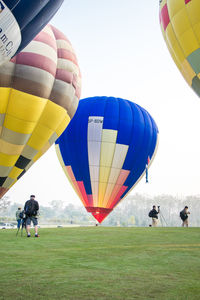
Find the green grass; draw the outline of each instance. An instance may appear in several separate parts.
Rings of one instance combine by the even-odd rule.
[[[185,300],[200,299],[200,228],[125,228],[84,227],[80,228],[70,228],[40,229],[40,238],[15,236],[15,230],[0,230],[0,299],[10,300],[19,299],[37,299],[97,300],[106,299],[110,300],[141,299],[148,299],[171,300],[176,299]]]

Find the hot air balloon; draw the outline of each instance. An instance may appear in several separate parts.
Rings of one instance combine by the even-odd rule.
[[[74,114],[76,110],[80,96],[80,87],[81,83],[79,65],[78,67],[77,59],[71,44],[64,34],[51,25],[47,25],[22,52],[0,67],[0,199],[8,190],[55,141],[65,129],[70,119]]]
[[[193,0],[160,0],[160,21],[162,33],[170,53],[175,63],[185,79],[195,92],[200,96],[200,32],[200,2]]]
[[[57,11],[61,5],[64,0],[36,0],[32,1],[22,0],[1,0],[0,3],[0,64],[1,64],[8,60],[23,49],[43,28],[50,20]]]
[[[158,130],[154,121],[148,112],[138,105],[130,101],[118,98],[108,97],[93,97],[80,100],[78,108],[72,120],[66,129],[56,142],[56,150],[59,160],[64,171],[88,212],[92,214],[100,224],[105,218],[127,194],[132,189],[145,173],[146,165],[151,163],[156,151],[158,140]]]

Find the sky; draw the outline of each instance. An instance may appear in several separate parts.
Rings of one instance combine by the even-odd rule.
[[[200,177],[200,99],[187,84],[172,59],[165,44],[160,28],[159,19],[159,1],[151,0],[83,0],[64,0],[64,3],[50,23],[56,27],[65,34],[72,44],[77,56],[82,76],[82,89],[81,98],[96,96],[111,96],[124,98],[139,104],[149,112],[157,124],[159,131],[159,142],[158,151],[149,171],[149,184],[145,183],[144,177],[132,191],[131,195],[142,193],[151,195],[164,194],[172,194],[181,197],[200,193],[199,181]],[[81,205],[80,201],[67,179],[58,161],[53,145],[6,194],[12,202],[22,203],[29,199],[30,194],[34,194],[41,205],[46,205],[53,200],[60,200],[67,204]]]

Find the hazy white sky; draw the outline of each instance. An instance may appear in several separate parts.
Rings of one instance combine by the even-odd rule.
[[[200,140],[199,136],[200,128],[200,100],[183,79],[169,53],[162,36],[159,23],[159,1],[151,0],[138,1],[134,0],[65,0],[61,8],[53,19],[51,23],[64,33],[70,40],[76,52],[82,75],[82,93],[81,98],[92,96],[112,96],[119,97],[134,101],[147,109],[157,123],[160,134],[160,141],[157,154],[149,172],[149,184],[145,184],[145,177],[130,194],[137,192],[151,194],[169,193],[181,195],[200,194],[200,188],[199,182],[200,176]],[[44,205],[53,200],[59,200],[80,205],[80,201],[73,189],[68,182],[56,156],[54,145],[50,150],[32,166],[30,170],[15,184],[7,194],[12,201],[24,203],[31,193],[35,194],[40,203]]]

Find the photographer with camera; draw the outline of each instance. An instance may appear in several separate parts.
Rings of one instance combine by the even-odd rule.
[[[152,219],[152,227],[157,227],[158,223],[158,215],[160,212],[160,206],[158,206],[158,210],[156,210],[156,207],[157,206],[153,205],[153,209],[149,212],[149,217],[153,218]]]
[[[186,226],[187,228],[189,224],[188,221],[188,214],[190,214],[190,212],[188,210],[188,206],[183,207],[185,208],[180,212],[180,217],[182,221],[182,227]]]

